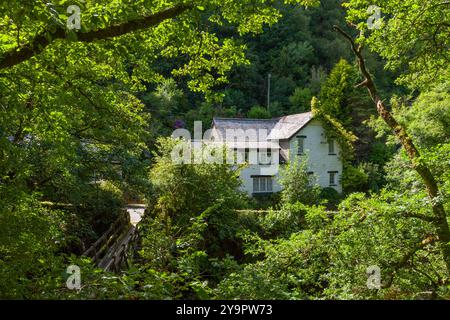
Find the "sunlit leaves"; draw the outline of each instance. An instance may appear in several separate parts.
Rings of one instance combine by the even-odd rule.
[[[434,82],[447,79],[449,75],[449,62],[450,58],[449,49],[450,44],[449,39],[450,4],[446,1],[436,0],[427,1],[413,0],[392,0],[388,1],[352,0],[343,4],[348,8],[347,19],[358,26],[358,29],[362,31],[360,41],[367,43],[371,49],[380,54],[387,62],[386,67],[392,70],[397,70],[402,72],[399,82],[415,88],[427,88]],[[381,8],[383,22],[378,29],[368,30],[367,21],[370,15],[367,10],[370,5],[375,5]]]

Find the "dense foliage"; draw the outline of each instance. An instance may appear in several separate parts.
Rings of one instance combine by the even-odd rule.
[[[0,12],[0,298],[15,299],[345,299],[450,299],[450,272],[441,227],[449,223],[450,201],[450,161],[449,2],[437,0],[348,0],[322,1],[312,0],[90,1],[74,1],[82,12],[80,31],[66,28],[68,1],[2,1]],[[214,116],[258,118],[263,119],[311,110],[344,149],[343,195],[330,188],[320,189],[306,170],[307,157],[284,165],[279,178],[284,190],[268,199],[251,199],[240,191],[239,168],[224,164],[175,164],[171,158],[171,150],[183,141],[167,138],[175,128],[192,128],[194,120],[202,121],[206,130]],[[90,259],[80,255],[115,221],[125,203],[140,202],[147,204],[146,214],[138,226],[141,242],[127,269],[115,275],[96,268]],[[364,77],[346,41],[331,28],[336,23],[366,49],[362,56],[373,77],[375,86],[399,125],[393,129],[380,114],[380,108],[360,85]],[[68,290],[66,268],[73,263],[81,268],[82,289]],[[430,197],[429,183],[417,169],[417,163],[428,168],[439,193]],[[381,279],[378,288],[368,286],[368,268],[379,268]],[[380,6],[381,18],[373,29],[370,25],[369,5]],[[402,139],[413,142],[421,156],[413,160]],[[436,203],[441,204],[444,217],[436,216]]]

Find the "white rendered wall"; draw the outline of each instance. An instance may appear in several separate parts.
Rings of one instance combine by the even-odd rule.
[[[252,176],[254,176],[265,175],[264,171],[261,171],[261,165],[249,165],[240,171],[240,177],[242,181],[242,185],[241,189],[251,195],[253,194],[253,180]],[[277,192],[281,191],[281,187],[277,181],[278,177],[278,173],[273,177],[272,186],[272,192]]]
[[[297,136],[306,136],[304,143],[304,148],[305,152],[308,156],[308,171],[314,172],[317,179],[317,183],[323,188],[328,187],[332,187],[341,194],[342,188],[341,179],[343,167],[340,158],[340,148],[335,140],[334,147],[335,155],[329,155],[328,142],[323,127],[317,120],[313,120],[305,127],[292,137],[288,144],[289,148],[289,156],[292,161],[297,153]],[[241,170],[240,176],[242,180],[242,190],[247,192],[250,196],[253,192],[253,175],[261,175],[261,166],[257,165],[251,165]],[[338,171],[335,178],[336,186],[330,186],[329,181],[329,171]],[[273,192],[281,191],[281,187],[277,182],[278,174],[273,177]]]
[[[308,171],[313,172],[317,179],[317,182],[321,187],[332,187],[341,194],[342,188],[341,179],[343,167],[340,157],[340,148],[335,140],[334,147],[335,155],[329,155],[328,142],[323,128],[319,121],[313,120],[298,132],[288,141],[280,141],[280,146],[284,149],[289,148],[288,153],[292,161],[297,153],[297,136],[306,136],[304,143],[304,148],[305,152],[308,156]],[[242,169],[240,175],[242,181],[242,185],[241,189],[251,195],[253,194],[253,180],[252,176],[267,175],[262,169],[263,165],[250,165]],[[277,192],[282,190],[281,186],[277,183],[278,174],[273,176],[272,192]],[[329,181],[329,171],[337,171],[335,179],[336,185],[330,186]]]
[[[337,185],[332,187],[341,194],[342,190],[341,178],[343,167],[342,162],[340,159],[340,148],[335,140],[334,147],[335,155],[329,155],[328,142],[323,127],[317,120],[313,120],[305,127],[290,139],[290,159],[292,160],[297,153],[297,136],[306,136],[304,143],[304,149],[309,161],[308,166],[308,171],[313,171],[318,180],[317,182],[322,188],[330,187],[329,180],[329,171],[337,171],[335,180]]]

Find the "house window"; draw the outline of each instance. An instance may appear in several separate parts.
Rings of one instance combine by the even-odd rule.
[[[331,155],[335,155],[335,145],[334,140],[330,139],[332,140],[328,140],[328,154]]]
[[[258,155],[259,153],[259,164],[264,165],[272,164],[271,163],[271,158],[272,154],[271,153],[271,149],[268,149],[264,151],[259,150]]]
[[[297,136],[297,142],[298,146],[297,153],[299,155],[303,155],[304,153],[304,142],[306,138],[306,136]]]
[[[248,148],[243,149],[239,148],[235,148],[233,151],[233,157],[235,162],[239,164],[248,163],[249,163],[250,151]]]
[[[258,153],[257,149],[253,148],[249,149],[246,149],[245,152],[245,159],[246,163],[251,164],[258,164]]]
[[[270,176],[253,176],[253,192],[256,193],[272,192],[272,177]]]
[[[331,171],[327,172],[329,173],[329,185],[332,186],[337,186],[336,177],[338,172],[336,171]]]

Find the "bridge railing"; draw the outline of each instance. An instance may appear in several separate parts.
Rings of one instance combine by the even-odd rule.
[[[136,227],[131,224],[129,215],[127,211],[123,210],[119,216],[106,232],[89,247],[82,255],[85,256],[90,257],[97,266],[107,271],[119,272],[127,263],[127,254],[131,244],[132,246],[136,241],[138,236]]]

